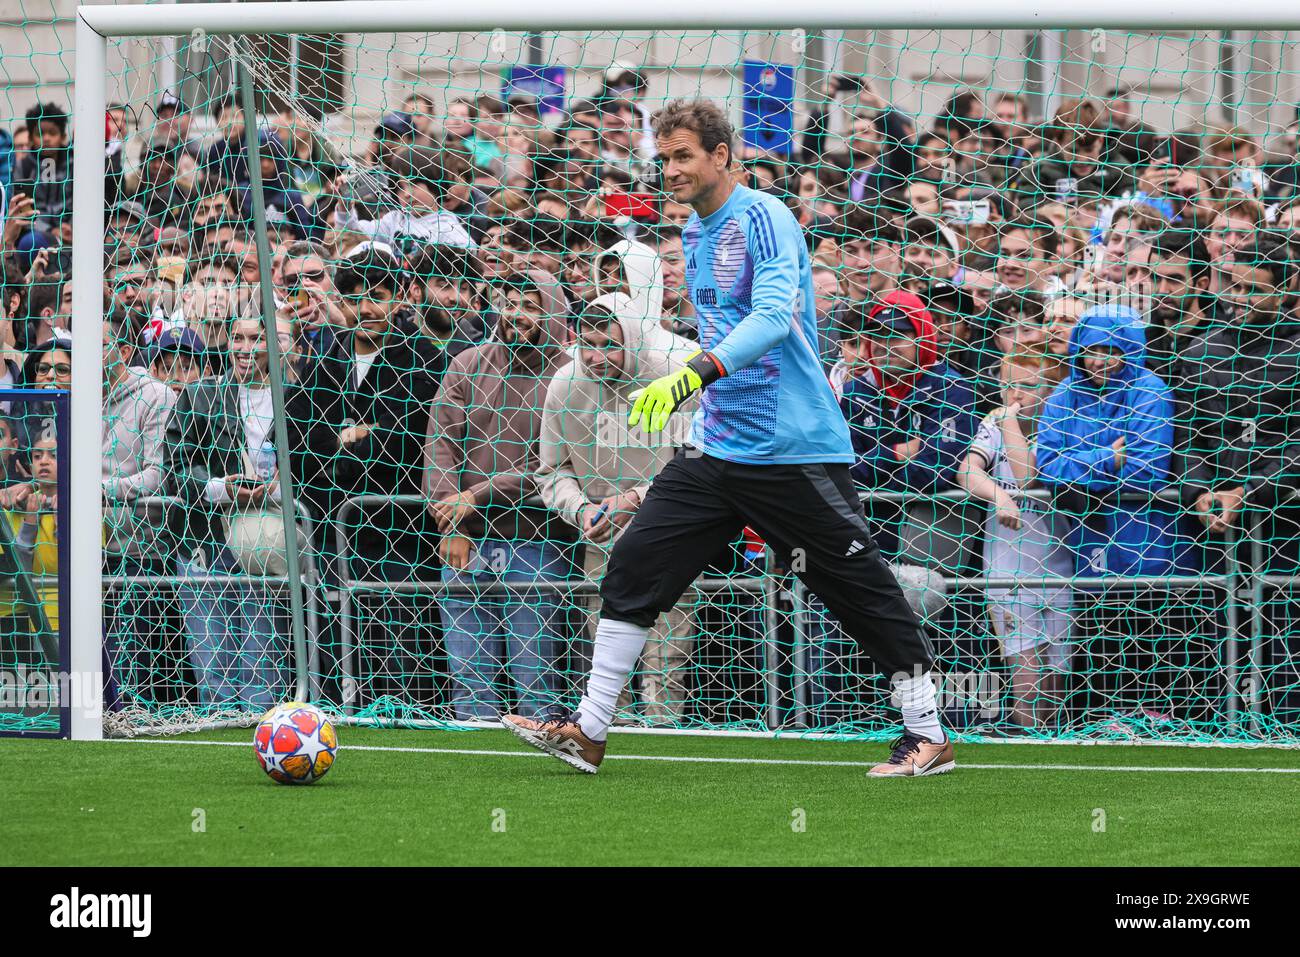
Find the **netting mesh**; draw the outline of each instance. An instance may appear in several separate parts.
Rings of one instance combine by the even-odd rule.
[[[799,226],[816,294],[817,350],[850,432],[867,523],[931,637],[944,721],[959,732],[1069,737],[1295,741],[1300,697],[1295,642],[1300,332],[1295,262],[1297,52],[1288,36],[1077,32],[761,32],[477,34],[217,37],[110,41],[105,196],[105,635],[114,726],[124,732],[197,720],[239,720],[299,693],[361,721],[440,724],[572,704],[582,689],[608,553],[660,472],[691,436],[692,397],[662,435],[627,426],[629,395],[720,338],[694,274],[691,209],[667,193],[650,117],[671,98],[706,96],[735,123],[734,181],[781,199]],[[618,722],[664,727],[886,733],[897,721],[886,678],[799,578],[798,546],[741,530],[714,554],[683,549],[676,564],[702,573],[657,622],[618,710]],[[71,137],[68,23],[27,21],[3,29],[0,177],[5,186],[3,344],[11,384],[55,388],[70,363]],[[265,327],[273,327],[281,351],[295,503],[280,494]],[[276,315],[263,323],[248,124],[255,124]],[[286,515],[297,514],[307,643],[295,649],[288,597]],[[799,418],[735,384],[715,392],[763,429]],[[240,62],[255,79],[258,117],[243,114],[235,81]]]

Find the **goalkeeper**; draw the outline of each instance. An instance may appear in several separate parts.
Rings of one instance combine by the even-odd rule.
[[[636,514],[612,551],[601,589],[602,605],[586,692],[575,711],[532,719],[506,714],[503,725],[529,743],[588,773],[598,770],[618,698],[659,614],[671,608],[712,557],[748,524],[793,568],[890,679],[905,725],[888,761],[871,769],[871,776],[922,776],[954,768],[953,746],[939,723],[928,639],[872,539],[848,471],[854,455],[847,426],[819,360],[809,253],[796,219],[776,198],[736,184],[731,175],[733,130],[722,109],[707,100],[674,101],[654,116],[654,129],[667,187],[674,199],[695,209],[683,232],[687,284],[699,321],[701,350],[679,368],[635,393],[628,424],[656,433],[691,395],[703,390],[688,444],[656,476]]]

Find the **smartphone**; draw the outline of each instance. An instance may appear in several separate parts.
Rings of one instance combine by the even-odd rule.
[[[604,214],[605,218],[614,218],[629,217],[640,222],[657,223],[660,217],[655,194],[614,192],[605,196]]]
[[[986,225],[990,220],[992,211],[990,202],[987,198],[977,200],[944,200],[942,204],[942,218],[948,222],[966,225]]]

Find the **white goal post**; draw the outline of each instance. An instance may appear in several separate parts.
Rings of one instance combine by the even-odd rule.
[[[643,4],[601,4],[585,0],[554,0],[543,5],[523,0],[481,0],[463,5],[411,0],[343,0],[336,2],[130,4],[84,6],[77,8],[74,115],[77,143],[74,162],[73,339],[76,356],[71,391],[70,579],[72,586],[70,669],[87,690],[71,708],[71,732],[74,740],[102,737],[102,671],[103,619],[100,462],[84,461],[88,451],[100,455],[105,207],[104,202],[106,77],[106,54],[109,38],[187,36],[201,30],[208,34],[338,34],[485,31],[558,31],[582,29],[920,29],[1151,29],[1286,30],[1300,28],[1300,9],[1275,0],[1230,5],[1219,0],[1099,0],[1077,5],[1031,0],[819,0],[795,4],[782,0],[656,0]]]

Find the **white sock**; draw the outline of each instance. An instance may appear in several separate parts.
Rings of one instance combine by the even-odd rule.
[[[935,686],[929,672],[922,675],[899,679],[895,678],[893,682],[893,692],[895,700],[901,711],[905,728],[912,733],[923,737],[936,744],[944,742],[947,738],[939,720]]]
[[[579,725],[586,736],[594,741],[603,741],[614,716],[618,698],[636,664],[646,642],[649,629],[628,622],[603,618],[598,621],[586,693],[578,705]]]

